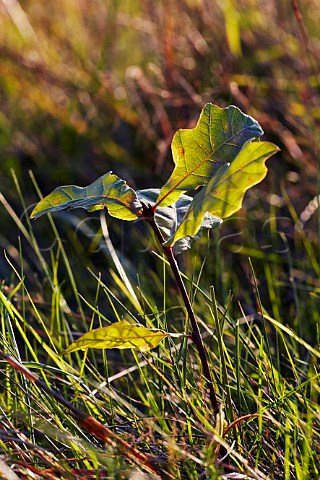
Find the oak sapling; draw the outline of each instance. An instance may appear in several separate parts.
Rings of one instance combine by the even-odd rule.
[[[267,175],[266,160],[280,150],[273,143],[259,141],[263,132],[258,122],[235,107],[220,108],[209,103],[203,109],[195,128],[177,130],[172,141],[172,153],[175,166],[170,177],[161,189],[153,188],[135,191],[121,179],[110,171],[85,188],[72,185],[59,187],[39,202],[31,214],[31,218],[37,218],[45,213],[80,208],[90,211],[106,209],[111,216],[128,221],[142,219],[150,225],[170,265],[189,317],[192,329],[191,337],[198,351],[204,377],[206,381],[214,416],[220,411],[204,345],[193,309],[176,261],[176,255],[189,248],[193,242],[199,239],[203,230],[215,228],[225,219],[241,208],[244,195],[247,189],[260,182]],[[171,333],[151,330],[123,321],[87,333],[72,344],[66,351],[91,348],[136,348],[147,350],[154,347]],[[193,197],[187,194],[198,189]]]

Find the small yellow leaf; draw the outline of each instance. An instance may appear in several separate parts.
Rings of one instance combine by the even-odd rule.
[[[70,353],[79,350],[85,350],[89,348],[106,349],[119,348],[117,349],[137,348],[141,351],[147,351],[157,346],[163,339],[170,335],[159,330],[151,330],[141,325],[131,324],[124,320],[122,321],[116,322],[106,327],[102,327],[88,332],[70,345],[63,353],[64,354]]]

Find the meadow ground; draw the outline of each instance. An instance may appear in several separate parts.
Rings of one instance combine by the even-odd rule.
[[[171,0],[167,2],[96,0],[45,2],[1,2],[0,7],[0,203],[1,212],[0,299],[1,340],[0,387],[0,477],[5,478],[190,478],[318,479],[320,474],[319,375],[320,260],[319,237],[319,135],[320,101],[319,74],[320,41],[318,1],[224,1]],[[185,310],[168,266],[150,231],[140,222],[124,224],[98,215],[74,211],[30,222],[29,213],[42,195],[63,184],[87,185],[111,169],[135,188],[161,187],[173,169],[170,146],[175,130],[193,127],[202,106],[209,101],[223,107],[232,103],[258,120],[265,132],[263,139],[276,143],[282,151],[268,161],[268,177],[246,195],[243,209],[178,258],[206,346],[218,398],[224,408],[216,423],[213,418],[197,353],[191,343],[168,338],[152,353],[92,350],[59,356],[71,341],[92,328],[125,318],[173,332],[189,332]]]

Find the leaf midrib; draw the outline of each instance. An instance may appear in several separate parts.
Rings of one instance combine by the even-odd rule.
[[[67,208],[68,210],[68,204],[84,201],[88,199],[95,198],[94,194],[89,196],[85,197],[85,199],[72,199],[69,201],[65,202],[65,206],[62,208],[62,205],[54,205],[50,207],[44,211],[40,211],[39,214],[42,214],[41,215],[45,213],[50,210]],[[119,203],[130,210],[133,214],[139,215],[141,208],[138,211],[134,210],[130,204],[118,198],[112,196],[104,195],[100,195],[100,197],[107,199],[109,199],[115,201],[115,203]],[[94,204],[90,206],[108,206],[101,203],[94,203]],[[35,218],[38,214],[37,211],[34,216]],[[85,208],[87,207],[83,207],[79,206],[79,208]],[[76,208],[78,207],[73,207]]]
[[[214,150],[212,146],[211,131],[210,126],[209,131],[210,147],[212,148],[212,152],[206,158],[196,165],[196,167],[194,168],[185,175],[169,189],[167,193],[155,203],[157,207],[187,178],[194,173],[194,171],[201,167],[206,161],[210,161],[210,157],[216,154],[217,151],[224,146],[229,144],[232,146],[239,146],[231,143],[232,140],[235,136],[240,134],[246,130],[246,128],[244,128],[235,133],[226,141],[221,144]],[[211,116],[212,114],[210,110],[209,115],[210,120],[209,122],[209,126],[211,125]],[[220,163],[227,164],[229,162],[221,162]],[[211,161],[215,163],[219,163],[213,160]],[[257,137],[251,137],[254,138],[259,138]],[[182,141],[181,142],[184,149]],[[199,145],[200,149],[202,147]],[[183,156],[186,158],[186,155]],[[252,127],[248,127],[249,129]],[[233,123],[233,118],[232,121]],[[197,140],[196,141],[198,144]]]
[[[243,167],[239,167],[234,171],[232,172],[228,171],[228,176],[226,173],[226,177],[222,176],[218,181],[212,188],[217,188],[223,183],[227,181],[228,179],[233,177],[233,176],[241,171]],[[271,156],[279,150],[277,149],[272,150],[274,151],[267,152],[261,155],[258,159],[254,159],[247,163],[245,167],[249,166],[254,163],[261,161],[264,156],[263,160],[265,160],[263,164],[264,168],[266,168],[265,163],[266,160]],[[211,190],[207,192],[207,195],[209,195],[214,198],[220,198],[214,196],[215,192]],[[197,202],[193,201],[193,207],[189,209],[193,211]],[[250,187],[246,188],[249,189]]]

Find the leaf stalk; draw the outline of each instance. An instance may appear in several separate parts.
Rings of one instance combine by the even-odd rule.
[[[154,206],[143,204],[143,212],[142,217],[150,226],[154,232],[157,239],[161,245],[169,263],[177,284],[180,293],[191,322],[192,329],[192,333],[191,337],[198,351],[199,356],[207,386],[209,392],[209,396],[213,411],[214,417],[219,413],[219,403],[217,399],[206,352],[197,321],[184,283],[172,248],[171,246],[164,246],[165,241],[154,219]]]

